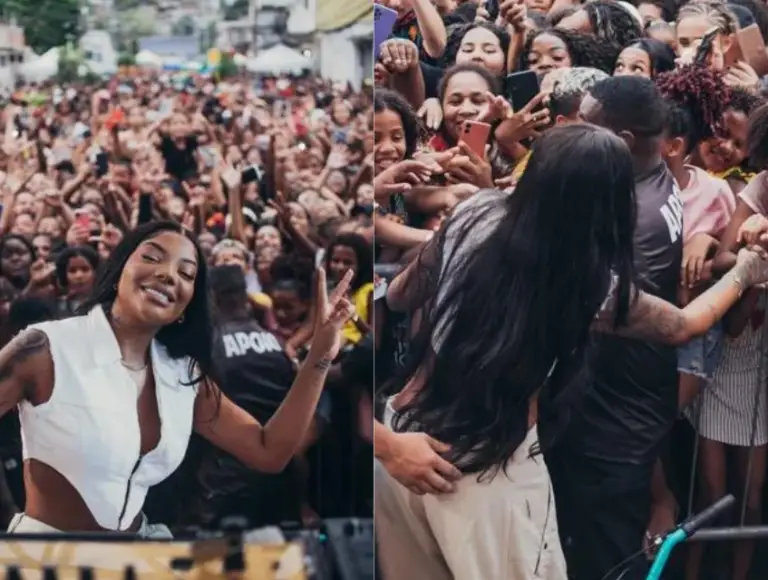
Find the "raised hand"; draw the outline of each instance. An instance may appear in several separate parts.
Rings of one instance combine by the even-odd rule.
[[[517,33],[521,33],[525,31],[526,26],[527,10],[524,0],[504,0],[499,7],[499,24],[509,24]]]
[[[494,94],[490,92],[486,92],[486,98],[488,99],[489,105],[487,112],[480,117],[477,121],[488,123],[492,123],[496,121],[510,119],[513,115],[513,111],[511,106],[504,96]]]
[[[426,183],[433,173],[439,172],[439,168],[434,164],[427,163],[423,161],[413,159],[399,162],[378,173],[374,179],[374,188],[376,196],[386,196],[407,191],[415,185]]]
[[[760,214],[754,214],[743,222],[737,233],[737,242],[748,245],[753,245],[768,241],[768,219],[764,216]]]
[[[435,98],[427,98],[417,112],[417,116],[423,119],[426,127],[430,130],[436,131],[442,123],[443,117],[443,113],[439,99]]]
[[[740,250],[737,256],[737,262],[735,268],[743,278],[744,284],[749,287],[761,284],[768,282],[768,253],[759,246],[752,246]]]
[[[50,263],[40,259],[39,259],[33,263],[30,268],[30,285],[37,288],[47,285],[51,280],[56,269],[55,264]]]
[[[328,168],[333,169],[341,169],[348,165],[349,161],[347,151],[345,145],[335,145],[328,156],[327,163]]]
[[[494,186],[491,167],[486,158],[482,158],[475,152],[465,142],[460,142],[455,149],[456,154],[448,162],[445,166],[446,171],[452,183],[467,183],[472,184],[480,188],[493,188]]]
[[[328,296],[326,274],[324,268],[318,268],[315,278],[315,312],[314,331],[309,354],[317,360],[333,361],[340,350],[341,340],[341,330],[346,323],[354,314],[354,307],[346,297],[349,288],[353,278],[353,271],[348,271],[332,292]]]
[[[418,48],[414,43],[407,39],[391,38],[381,44],[380,49],[380,55],[379,59],[382,65],[392,74],[403,73],[412,68],[418,67],[419,63]]]

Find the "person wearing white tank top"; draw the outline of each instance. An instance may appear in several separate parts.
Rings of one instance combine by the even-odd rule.
[[[331,363],[339,351],[341,329],[354,310],[344,297],[351,278],[349,274],[331,295],[327,296],[324,271],[318,269],[316,289],[317,314],[311,350],[281,407],[264,426],[224,396],[210,378],[213,370],[210,355],[211,336],[205,262],[198,244],[174,222],[150,222],[127,234],[111,255],[81,316],[29,326],[0,351],[0,416],[17,405],[20,415],[27,501],[24,513],[15,514],[7,531],[14,533],[109,531],[132,532],[144,537],[170,537],[170,531],[162,524],[150,525],[141,510],[148,490],[171,475],[183,460],[193,430],[255,471],[281,472],[299,448],[312,419]]]

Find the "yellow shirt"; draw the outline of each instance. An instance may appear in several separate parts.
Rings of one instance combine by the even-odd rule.
[[[374,283],[368,283],[361,286],[352,296],[351,301],[359,318],[364,321],[368,321],[368,305],[369,299],[374,287]],[[354,321],[349,320],[342,329],[342,335],[346,341],[353,344],[357,344],[362,339],[362,335]]]
[[[272,300],[267,294],[261,293],[250,293],[248,296],[250,301],[256,306],[260,306],[266,308],[272,308]]]
[[[530,150],[517,164],[514,169],[512,174],[515,184],[519,181],[523,174],[526,168],[531,155]]]
[[[730,179],[734,179],[743,181],[748,184],[756,174],[753,172],[747,172],[736,166],[737,167],[732,167],[722,172],[716,173],[712,172],[711,174],[721,179],[725,180]]]

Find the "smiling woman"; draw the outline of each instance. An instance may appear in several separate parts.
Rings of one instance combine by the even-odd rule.
[[[215,374],[211,357],[212,332],[209,318],[205,261],[197,243],[176,222],[151,222],[131,232],[113,251],[89,299],[82,306],[78,317],[30,326],[0,352],[0,416],[18,404],[22,429],[26,500],[25,511],[14,516],[9,532],[74,532],[109,530],[130,531],[144,537],[170,537],[170,531],[162,524],[150,525],[141,511],[148,489],[172,475],[183,459],[193,430],[246,466],[264,472],[280,472],[296,452],[310,425],[330,363],[339,351],[341,329],[351,315],[351,305],[344,297],[352,277],[346,276],[329,298],[323,270],[318,271],[316,287],[317,314],[311,350],[281,407],[264,426],[224,396],[210,378]]]

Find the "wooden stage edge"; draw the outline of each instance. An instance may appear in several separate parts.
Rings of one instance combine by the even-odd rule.
[[[93,570],[95,580],[124,580],[126,567],[133,567],[136,580],[213,580],[236,577],[245,580],[306,580],[303,548],[299,543],[269,544],[244,544],[243,549],[246,570],[239,572],[224,572],[224,558],[227,552],[226,542],[219,540],[205,540],[194,542],[121,542],[27,541],[2,538],[0,542],[0,571],[12,566],[18,567],[24,580],[41,580],[46,567],[56,568],[56,580],[80,580],[80,568],[87,567]],[[181,572],[172,568],[173,560],[184,560],[194,563],[190,570]]]

